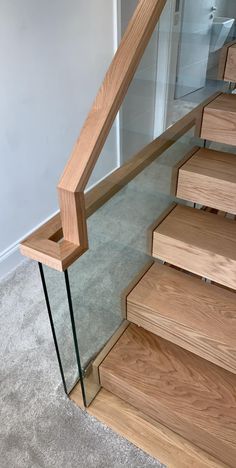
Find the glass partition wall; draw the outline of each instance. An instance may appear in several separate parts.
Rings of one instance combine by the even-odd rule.
[[[88,405],[99,389],[99,382],[92,366],[94,359],[125,319],[126,311],[126,297],[137,279],[151,264],[151,228],[162,214],[175,200],[173,193],[173,171],[175,166],[196,143],[193,128],[177,141],[173,145],[122,188],[108,201],[87,219],[89,243],[89,250],[71,266],[65,274],[43,266],[44,275],[58,344],[67,392],[71,390],[82,374],[86,403]]]
[[[143,57],[125,98],[120,113],[120,132],[121,162],[126,161],[143,146],[159,135],[215,92],[228,90],[228,84],[218,80],[218,71],[221,51],[223,46],[236,38],[236,2],[228,0],[167,0],[166,4],[158,24],[146,49]],[[128,21],[137,4],[138,0],[121,0],[121,32],[123,34]]]
[[[96,211],[87,219],[89,248],[64,274],[44,266],[40,266],[64,387],[67,394],[80,379],[85,406],[90,403],[100,388],[96,364],[96,358],[109,340],[123,324],[126,316],[126,296],[153,260],[151,256],[150,239],[152,228],[163,213],[173,202],[184,203],[176,199],[173,187],[176,166],[195,145],[204,143],[194,137],[195,127],[194,123],[191,129],[170,143],[169,148],[159,154],[127,183],[121,182],[107,201],[101,200]],[[167,0],[166,6],[134,77],[96,167],[104,161],[109,169],[109,158],[112,152],[117,154],[118,167],[131,162],[134,155],[215,92],[219,90],[229,91],[229,85],[216,79],[221,50],[224,44],[235,39],[236,6],[234,2],[178,0]],[[125,25],[137,4],[137,0],[120,0],[121,26]],[[88,186],[94,185],[97,180],[93,173]]]
[[[236,11],[236,6],[235,2],[220,0],[206,0],[202,1],[186,0],[178,0],[180,1],[168,2],[166,12],[167,24],[169,21],[173,22],[175,32],[170,40],[170,59],[169,76],[172,76],[172,80],[168,79],[170,84],[168,92],[168,101],[166,119],[166,125],[168,126],[175,122],[178,118],[194,107],[216,91],[227,89],[227,84],[220,83],[218,79],[218,75],[220,56],[222,48],[226,43],[235,39],[236,31],[235,25]],[[171,4],[174,5],[171,12]]]

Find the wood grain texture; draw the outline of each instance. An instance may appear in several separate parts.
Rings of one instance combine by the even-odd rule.
[[[182,347],[236,374],[236,342],[235,338],[236,322],[236,294],[225,289],[205,283],[198,277],[192,276],[167,266],[155,263],[142,278],[127,298],[127,319],[149,331]]]
[[[199,107],[199,110],[198,115],[196,121],[195,133],[196,137],[200,137],[201,135],[202,122],[203,116],[204,108],[222,94],[223,93],[219,92],[219,91],[210,96],[204,101],[203,101]]]
[[[78,246],[82,246],[85,250],[88,246],[87,229],[85,211],[85,197],[83,192],[72,193],[62,189],[58,189],[59,197],[61,201],[61,220],[63,228],[63,235],[64,239]]]
[[[129,404],[106,390],[102,389],[91,404],[87,410],[88,413],[125,438],[138,447],[170,468],[227,468],[226,466],[182,437]],[[78,407],[83,408],[83,404],[80,386],[79,383],[70,394],[71,399]]]
[[[222,94],[213,101],[204,108],[202,121],[201,134],[201,138],[213,141],[230,145],[236,145],[236,95],[232,94]]]
[[[135,325],[130,325],[99,368],[102,387],[131,404],[152,418],[167,426],[233,468],[235,467],[236,451],[236,376],[150,333]]]
[[[232,82],[236,82],[236,45],[235,43],[229,47],[228,50],[227,58],[226,63],[224,75],[224,80],[227,81]]]
[[[54,242],[49,239],[39,239],[31,237],[30,239],[24,241],[20,244],[20,248],[21,254],[50,267],[56,270],[60,271],[64,271],[80,257],[86,250],[81,247],[63,240],[62,242],[58,243]]]
[[[233,289],[236,289],[236,224],[234,220],[228,219],[209,212],[195,209],[185,206],[178,205],[153,233],[153,256],[184,269]]]
[[[179,171],[182,166],[185,165],[186,162],[199,150],[199,146],[194,146],[188,153],[184,155],[183,159],[176,164],[173,168],[172,173],[171,184],[171,188],[170,192],[174,197],[178,195],[176,195],[178,184]]]
[[[49,266],[49,267],[59,271],[63,271],[61,257],[60,245],[48,239],[38,238],[31,238],[32,239],[23,241],[20,245],[20,250],[21,254],[45,265]]]
[[[236,41],[235,40],[223,45],[225,46],[221,49],[220,56],[218,70],[218,79],[220,80],[224,80],[228,81],[225,77],[225,73],[227,62],[228,54],[230,47],[235,45],[236,43]],[[234,81],[236,80],[231,80]],[[229,81],[231,81],[230,79]]]
[[[72,154],[59,183],[59,188],[72,192],[83,191],[85,188],[100,152],[121,104],[155,27],[167,0],[140,0],[135,11],[112,62],[108,70],[91,110],[86,120]]]
[[[75,145],[70,159],[64,171],[59,183],[58,188],[60,209],[63,214],[62,219],[64,238],[69,241],[84,247],[80,239],[78,244],[78,227],[80,220],[78,214],[80,211],[77,203],[76,192],[83,193],[117,114],[129,86],[164,7],[167,0],[139,0],[137,6],[106,75],[90,112],[81,131],[80,135]],[[74,198],[73,209],[68,210],[67,200]],[[79,229],[83,233],[83,225]]]
[[[222,152],[201,148],[179,169],[177,192],[177,197],[200,204],[205,205],[224,211],[235,214],[236,212],[236,156],[233,154]]]

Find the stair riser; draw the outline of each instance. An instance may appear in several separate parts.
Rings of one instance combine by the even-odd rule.
[[[236,261],[226,258],[214,253],[198,248],[193,245],[188,245],[178,240],[156,232],[153,233],[153,257],[158,258],[163,261],[177,266],[191,272],[225,286],[236,290]]]
[[[207,335],[201,335],[193,329],[192,329],[158,314],[150,310],[145,310],[144,308],[128,302],[127,305],[127,320],[143,328],[148,331],[157,335],[213,363],[235,374],[236,374],[236,349],[232,349],[226,346],[225,344],[210,340]],[[153,319],[153,314],[155,314],[155,322]]]
[[[235,46],[229,48],[228,51],[226,64],[224,76],[224,80],[227,81],[236,82],[236,50]]]
[[[139,395],[138,389],[131,389],[125,386],[121,380],[117,379],[116,381],[105,372],[101,370],[100,375],[101,383],[102,387],[111,392],[120,398],[132,405],[160,423],[166,426],[180,435],[194,443],[198,446],[223,462],[228,464],[230,467],[235,468],[235,461],[236,453],[223,443],[221,444],[218,439],[216,439],[204,430],[205,429],[196,428],[185,420],[183,420],[173,413],[168,411],[168,407],[157,404],[157,401],[150,398],[149,401],[144,401],[142,395]]]
[[[206,108],[204,110],[202,124],[201,134],[201,138],[204,139],[220,143],[231,145],[236,145],[236,114],[228,111],[218,111],[214,109]]]
[[[177,193],[177,197],[181,198],[185,200],[204,205],[233,214],[236,214],[236,184],[230,183],[226,181],[212,178],[207,176],[196,174],[190,171],[180,170],[179,173]]]
[[[104,388],[124,400],[155,420],[163,424],[230,466],[235,468],[236,451],[235,438],[236,423],[235,425],[236,410],[235,393],[234,389],[235,381],[235,376],[177,347],[134,325],[130,325],[108,356],[104,360],[99,369],[101,383]]]

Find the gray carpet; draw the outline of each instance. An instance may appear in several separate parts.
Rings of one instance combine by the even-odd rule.
[[[152,459],[122,438],[78,408],[68,399],[64,395],[62,387],[39,277],[37,264],[32,262],[26,262],[8,278],[0,284],[0,319],[1,323],[0,352],[1,358],[0,383],[0,468],[41,468],[110,467],[157,467],[161,466],[158,462]]]

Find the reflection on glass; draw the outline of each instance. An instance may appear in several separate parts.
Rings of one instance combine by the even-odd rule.
[[[89,182],[89,187],[117,167],[118,162],[122,164],[165,130],[197,106],[215,91],[223,89],[228,85],[217,80],[217,74],[221,50],[225,43],[236,38],[236,29],[235,25],[236,7],[235,2],[215,1],[213,6],[211,0],[167,0],[166,6],[159,22],[153,33],[140,64],[130,86],[119,114],[111,130],[98,162]],[[99,382],[93,371],[93,362],[95,357],[120,326],[125,317],[125,299],[129,285],[151,259],[148,241],[148,227],[153,224],[174,199],[171,192],[173,168],[194,145],[193,130],[186,134],[95,212],[88,220],[89,250],[70,267],[68,272],[82,367],[85,374],[85,388],[88,402],[92,399],[99,387]],[[64,276],[58,272],[45,268],[45,273],[64,370],[68,386],[72,386],[78,377],[78,371],[72,334]],[[137,4],[137,0],[121,0],[121,30],[125,29],[128,19]]]
[[[228,85],[217,79],[220,56],[223,46],[236,38],[236,2],[221,0],[178,0],[167,0],[163,13],[149,43],[126,96],[120,112],[120,157],[121,163],[126,161],[147,144],[166,130],[169,126],[173,124],[218,90],[228,90]],[[121,0],[121,31],[123,32],[138,0]]]
[[[69,268],[69,274],[82,366],[85,369],[107,342],[123,321],[125,314],[125,300],[129,286],[140,272],[151,260],[148,229],[171,203],[174,199],[171,193],[173,167],[193,145],[193,131],[190,131],[145,169],[106,203],[97,210],[88,220],[89,250]],[[86,391],[90,391],[91,378],[88,386],[85,379]]]
[[[157,54],[164,46],[169,60],[165,70],[160,72],[160,81],[166,83],[167,93],[166,107],[167,107],[165,128],[172,124],[217,90],[221,90],[228,86],[217,80],[221,49],[228,42],[232,41],[236,36],[235,22],[236,12],[236,3],[220,0],[200,0],[196,2],[195,0],[180,1],[179,8],[177,12],[173,7],[174,1],[168,0],[159,25],[162,32]],[[158,56],[160,70],[163,70],[163,59]]]

